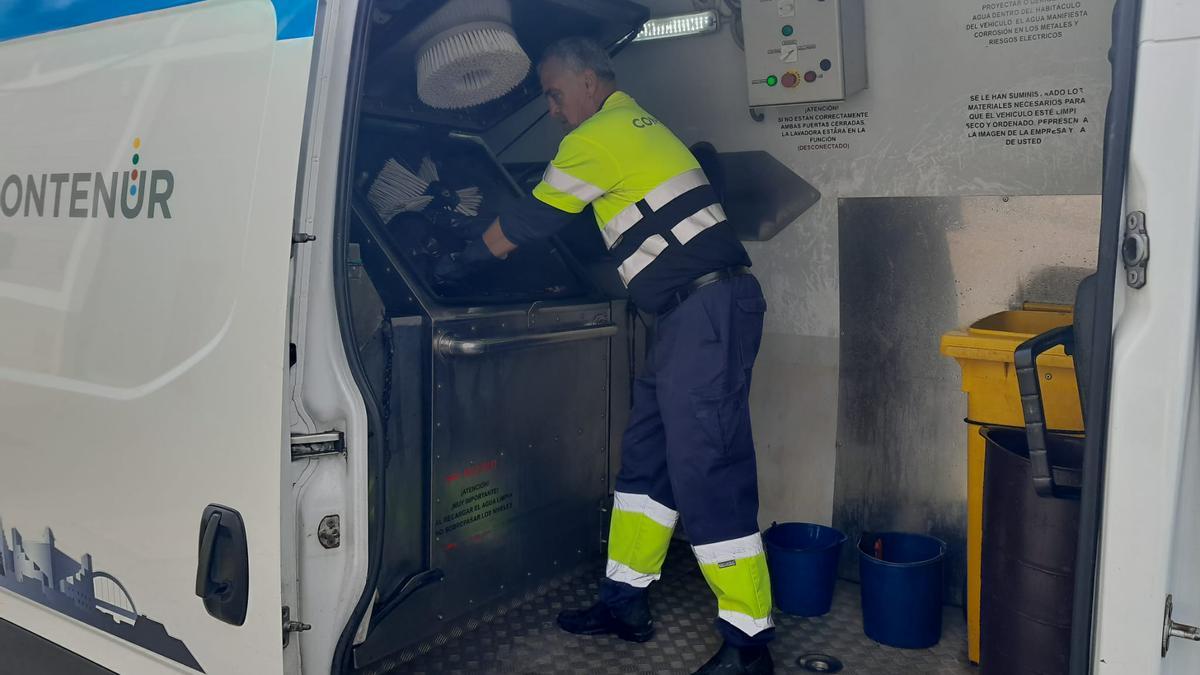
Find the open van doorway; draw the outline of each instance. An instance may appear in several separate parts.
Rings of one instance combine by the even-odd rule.
[[[364,668],[447,633],[596,559],[602,552],[610,487],[611,398],[615,387],[628,389],[628,365],[615,363],[613,345],[628,333],[624,301],[601,292],[602,284],[561,240],[523,248],[505,260],[485,264],[464,278],[447,281],[436,273],[438,258],[462,249],[529,187],[517,181],[541,176],[503,166],[479,135],[540,95],[531,61],[555,38],[586,33],[617,49],[641,26],[646,12],[634,3],[574,1],[433,3],[382,0],[363,6],[362,58],[353,72],[346,137],[341,233],[345,245],[335,248],[346,304],[342,314],[358,366],[360,390],[378,412],[372,423],[372,439],[381,449],[370,479],[373,554],[378,556],[369,619],[352,654],[355,667]],[[482,55],[489,64],[442,82],[434,65],[440,51],[481,42],[490,45]]]

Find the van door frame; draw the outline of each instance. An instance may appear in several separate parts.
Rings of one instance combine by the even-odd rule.
[[[364,0],[355,3],[353,28],[345,86],[345,100],[342,115],[335,201],[335,216],[332,226],[334,300],[346,362],[354,380],[363,396],[368,428],[374,431],[367,436],[368,474],[375,477],[375,488],[369,495],[371,517],[367,525],[367,566],[365,582],[350,617],[337,642],[331,667],[331,674],[351,673],[355,669],[353,649],[373,603],[381,570],[386,513],[386,493],[384,463],[383,421],[376,397],[359,354],[352,346],[356,344],[351,320],[350,293],[347,275],[340,272],[346,269],[348,244],[351,229],[353,180],[353,150],[357,142],[362,82],[365,78],[367,38],[372,0]],[[347,13],[343,4],[342,17]]]
[[[1071,675],[1089,675],[1093,670],[1093,642],[1100,535],[1102,530],[1103,491],[1107,448],[1107,431],[1111,386],[1115,290],[1119,275],[1119,250],[1125,206],[1124,198],[1130,148],[1142,0],[1117,0],[1113,13],[1113,27],[1110,54],[1112,81],[1105,124],[1104,163],[1095,311],[1091,328],[1087,335],[1091,342],[1091,361],[1087,379],[1089,388],[1085,417],[1087,429],[1080,512],[1080,522],[1076,564],[1069,665]]]

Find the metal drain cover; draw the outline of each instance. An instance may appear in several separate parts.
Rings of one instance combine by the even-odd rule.
[[[838,658],[824,654],[813,653],[803,655],[797,659],[797,665],[806,671],[818,673],[837,673],[843,670],[843,664]]]

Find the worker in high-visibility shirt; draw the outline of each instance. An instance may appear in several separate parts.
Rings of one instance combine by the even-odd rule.
[[[610,531],[607,569],[597,604],[588,609],[562,612],[557,621],[564,630],[582,635],[613,634],[636,643],[651,639],[653,632],[646,587],[659,578],[673,530],[680,517],[704,576],[716,596],[723,647],[698,673],[772,673],[774,668],[766,645],[774,635],[770,583],[759,528],[757,478],[748,401],[752,368],[760,345],[766,304],[757,280],[749,273],[750,262],[696,158],[672,132],[618,88],[608,52],[592,41],[572,37],[552,44],[539,64],[539,76],[552,116],[570,129],[532,195],[496,220],[480,240],[438,267],[446,274],[473,261],[505,256],[520,245],[553,234],[590,204],[634,304],[657,318],[646,374],[636,380],[630,421],[624,435]]]

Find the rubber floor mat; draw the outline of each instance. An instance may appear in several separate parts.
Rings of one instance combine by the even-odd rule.
[[[652,586],[651,601],[657,632],[654,639],[644,644],[627,643],[611,636],[581,637],[559,631],[554,618],[563,609],[585,607],[594,601],[602,564],[544,586],[535,593],[446,632],[432,640],[360,671],[361,675],[412,674],[476,674],[481,673],[621,675],[691,673],[715,653],[721,642],[712,625],[717,605],[687,546],[672,546],[661,580]],[[814,652],[839,658],[847,675],[962,675],[978,672],[967,663],[965,626],[961,608],[945,608],[942,642],[928,650],[904,650],[882,646],[867,638],[862,629],[858,585],[839,580],[831,613],[818,618],[799,618],[776,612],[777,636],[771,647],[777,673],[808,673],[796,664],[800,656]]]

